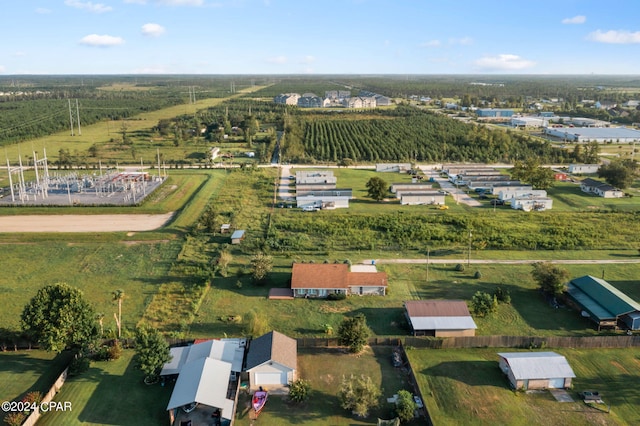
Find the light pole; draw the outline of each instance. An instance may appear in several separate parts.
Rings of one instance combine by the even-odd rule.
[[[426,281],[428,284],[429,280],[429,273],[430,251],[429,247],[427,247],[427,259],[426,276]]]
[[[470,257],[472,238],[472,233],[470,229],[469,234],[469,240],[468,249],[467,264],[468,268],[470,265]]]

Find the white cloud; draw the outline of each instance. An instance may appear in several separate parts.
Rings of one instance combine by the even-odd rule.
[[[587,37],[587,39],[592,41],[604,43],[617,44],[635,44],[640,43],[640,31],[632,32],[624,30],[612,30],[604,32],[600,30],[596,30],[595,32],[590,33]]]
[[[38,7],[40,8],[36,8],[35,12],[39,14],[49,14],[53,12],[49,9],[45,8]]]
[[[441,41],[439,40],[432,40],[425,42],[420,45],[422,47],[437,47],[441,46]]]
[[[561,21],[562,24],[582,24],[586,22],[586,16],[582,15],[578,15],[570,18],[566,18]]]
[[[6,68],[4,66],[0,65],[0,72],[4,72]]]
[[[124,3],[135,4],[143,4],[143,5],[147,3],[147,1],[145,0],[124,0]]]
[[[475,65],[486,70],[508,71],[519,70],[531,67],[535,65],[535,62],[522,58],[518,55],[506,54],[501,54],[497,56],[485,56],[475,61]]]
[[[316,58],[315,57],[311,55],[306,55],[308,56],[303,57],[301,61],[300,62],[304,64],[310,64],[314,62],[315,62]],[[286,57],[285,60],[286,62]]]
[[[26,52],[22,51],[18,51],[14,52],[13,56],[18,57],[23,57],[27,56]]]
[[[271,57],[266,59],[267,62],[277,64],[282,64],[287,63],[287,57],[282,55],[279,56],[273,57]]]
[[[453,38],[449,39],[449,44],[452,45],[469,45],[473,44],[473,39],[469,37],[463,37],[461,38]]]
[[[101,3],[94,3],[89,1],[85,2],[80,1],[76,0],[65,0],[65,5],[92,12],[97,13],[102,13],[112,11],[112,7],[105,5]]]
[[[103,47],[108,47],[113,46],[120,45],[124,43],[124,38],[107,35],[102,35],[92,34],[84,37],[80,40],[80,43],[88,46]]]
[[[162,26],[158,24],[152,23],[147,23],[142,26],[142,33],[147,36],[156,37],[158,37],[162,35],[166,32],[166,29]]]

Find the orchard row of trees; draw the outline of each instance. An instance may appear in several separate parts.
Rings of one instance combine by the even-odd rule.
[[[395,161],[442,162],[453,161],[490,162],[512,162],[534,157],[545,163],[568,163],[575,160],[573,153],[552,147],[550,143],[539,141],[523,133],[490,129],[486,127],[464,123],[436,114],[408,106],[399,106],[393,110],[381,110],[369,111],[366,115],[359,112],[344,112],[334,115],[298,113],[285,124],[286,143],[283,147],[283,154],[293,161],[303,162],[312,160],[337,162],[345,158],[358,162]]]

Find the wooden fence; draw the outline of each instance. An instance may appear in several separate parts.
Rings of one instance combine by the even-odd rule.
[[[537,349],[548,348],[579,348],[584,349],[640,347],[640,335],[612,335],[610,336],[586,336],[560,337],[556,336],[544,337],[516,336],[479,336],[443,338],[406,336],[378,337],[369,339],[368,344],[372,346],[400,346],[420,348],[439,349],[462,348],[481,348],[485,347]],[[298,348],[341,347],[338,338],[297,338]]]
[[[47,403],[53,400],[53,399],[57,393],[64,384],[67,378],[68,372],[68,366],[56,380],[52,386],[42,399],[40,405]],[[34,426],[42,414],[41,413],[39,408],[35,409],[37,410],[33,410],[21,426]]]

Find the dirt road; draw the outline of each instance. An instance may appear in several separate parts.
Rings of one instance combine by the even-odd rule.
[[[15,216],[0,216],[0,233],[26,233],[49,232],[113,232],[148,231],[160,228],[172,218],[173,213],[153,215],[145,214],[86,215],[37,215]]]
[[[629,264],[640,263],[640,257],[635,258],[621,259],[576,259],[534,260],[529,259],[525,260],[519,260],[501,259],[497,260],[481,259],[429,259],[429,261],[426,259],[368,259],[361,262],[363,264],[372,264],[373,261],[377,264],[459,264],[467,265],[467,263],[472,264],[532,264],[538,262],[544,262],[556,264]]]

